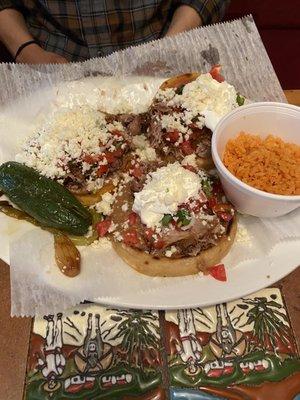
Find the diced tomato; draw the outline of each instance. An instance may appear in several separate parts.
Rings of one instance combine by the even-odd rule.
[[[93,163],[97,162],[98,159],[97,158],[95,155],[91,155],[87,154],[83,156],[82,160],[87,163],[89,164],[93,164]]]
[[[100,165],[97,171],[97,176],[99,176],[99,177],[106,173],[108,170],[108,165]]]
[[[112,154],[115,158],[119,158],[122,157],[123,153],[123,150],[122,149],[118,149],[114,151],[113,150]]]
[[[123,240],[124,244],[128,245],[129,246],[135,246],[137,245],[139,241],[138,238],[137,231],[133,229],[132,229],[125,232],[124,232],[123,236]]]
[[[222,186],[220,181],[216,181],[218,182],[214,182],[212,188],[213,193],[216,194],[222,194],[223,192]]]
[[[215,209],[214,208],[217,204],[217,199],[215,197],[211,197],[208,201],[209,206],[211,209]]]
[[[143,174],[142,168],[138,165],[135,165],[131,171],[130,174],[136,178],[140,178]]]
[[[233,217],[232,210],[233,210],[231,205],[226,203],[221,203],[217,204],[217,203],[211,207],[214,212],[222,219],[227,222],[231,220]]]
[[[102,221],[97,223],[96,225],[96,229],[100,237],[104,237],[107,233],[109,229],[111,224],[111,220],[110,219],[106,219]]]
[[[145,231],[145,235],[148,240],[151,240],[153,236],[154,232],[155,231],[151,228],[147,228]]]
[[[184,168],[192,172],[196,173],[197,172],[196,168],[191,165],[187,164],[182,166],[184,167]]]
[[[187,140],[187,141],[182,142],[180,146],[181,146],[182,150],[185,155],[189,155],[193,153],[194,151],[194,150],[190,142],[190,141]]]
[[[220,72],[221,70],[221,66],[219,65],[214,65],[209,72],[212,77],[212,78],[221,83],[222,82],[225,80],[223,76],[222,76]]]
[[[233,218],[233,215],[230,213],[222,212],[218,214],[219,217],[225,221],[228,222]]]
[[[173,218],[171,221],[171,226],[172,224],[175,228],[175,229],[179,230],[179,228],[177,222],[177,220],[176,222]],[[190,208],[187,206],[185,206],[185,208]]]
[[[131,225],[131,226],[136,224],[138,220],[138,216],[135,212],[131,212],[128,217],[129,221],[129,225]]]
[[[222,213],[227,212],[227,213],[231,211],[232,209],[231,205],[226,203],[218,203],[220,204],[216,204],[213,208],[213,211],[217,213]]]
[[[97,154],[91,155],[87,154],[82,157],[82,159],[85,163],[86,162],[90,164],[93,164],[97,162],[102,161],[104,159],[104,155],[102,152],[101,154]]]
[[[163,240],[160,238],[159,238],[153,243],[153,247],[158,250],[163,248],[165,244]]]
[[[113,153],[114,152],[106,152],[105,155],[105,157],[108,163],[110,164],[114,162],[115,161],[115,157]]]
[[[214,278],[217,280],[225,282],[227,279],[226,272],[224,264],[219,264],[214,266],[209,269],[209,274]]]
[[[188,124],[188,128],[189,128],[193,131],[190,134],[190,138],[195,139],[196,139],[198,135],[197,136],[197,132],[201,129],[198,128],[197,124],[192,122],[193,123]]]
[[[179,132],[177,130],[173,130],[175,131],[169,132],[167,133],[166,138],[169,139],[170,142],[173,143],[177,142],[177,141],[179,138]]]

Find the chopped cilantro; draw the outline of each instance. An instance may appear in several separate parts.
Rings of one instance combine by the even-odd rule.
[[[239,94],[237,94],[237,96],[236,100],[239,106],[240,106],[244,105],[245,99],[244,97]]]
[[[189,211],[185,209],[181,209],[177,212],[176,217],[178,217],[178,221],[182,226],[186,226],[190,224],[191,218]]]
[[[173,218],[171,214],[165,214],[161,221],[162,225],[164,226],[168,226],[170,222],[171,222]]]
[[[202,183],[202,188],[207,198],[211,197],[212,193],[212,185],[210,180],[208,179],[204,179],[203,181],[202,179],[201,185]]]

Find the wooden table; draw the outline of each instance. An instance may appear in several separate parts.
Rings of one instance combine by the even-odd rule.
[[[32,318],[10,318],[10,291],[9,268],[4,262],[0,261],[0,291],[1,295],[0,310],[0,346],[1,350],[0,363],[0,379],[1,385],[0,400],[21,400],[23,395],[24,383],[30,333],[32,322]],[[282,280],[278,284],[282,291],[290,317],[292,326],[298,343],[298,349],[300,345],[300,294],[300,269],[298,269]],[[284,91],[289,102],[300,106],[300,90]]]
[[[300,90],[285,90],[285,95],[289,103],[292,104],[299,106],[300,106]]]

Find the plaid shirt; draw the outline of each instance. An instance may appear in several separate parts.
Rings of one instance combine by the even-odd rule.
[[[175,10],[180,5],[188,5],[194,8],[200,15],[204,24],[217,22],[222,16],[230,0],[102,0],[13,0],[0,0],[0,10],[7,8],[14,8],[22,12],[25,18],[29,31],[40,44],[45,49],[62,55],[72,61],[84,60],[89,58],[108,55],[113,52],[132,45],[136,45],[162,37],[168,28]]]

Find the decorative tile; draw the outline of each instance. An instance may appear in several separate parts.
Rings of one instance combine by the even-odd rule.
[[[172,399],[226,399],[291,400],[300,392],[300,360],[297,354],[295,342],[280,290],[276,288],[263,290],[239,300],[203,309],[181,310],[165,313],[165,332],[167,347],[170,383],[173,388],[170,395]],[[195,389],[194,391],[178,390],[177,387]]]
[[[49,315],[34,321],[33,330],[31,337],[28,361],[25,399],[29,400],[42,399],[125,399],[136,399],[159,400],[164,398],[164,392],[161,388],[161,359],[160,352],[161,344],[159,332],[159,318],[158,313],[107,309],[93,304],[85,304],[63,314]]]
[[[94,304],[85,304],[63,314],[49,315],[34,321],[29,350],[25,394],[25,400],[65,399],[92,400],[166,400],[271,400],[300,400],[300,360],[281,291],[277,287],[263,290],[239,300],[203,309],[181,310],[163,313],[108,309]]]

